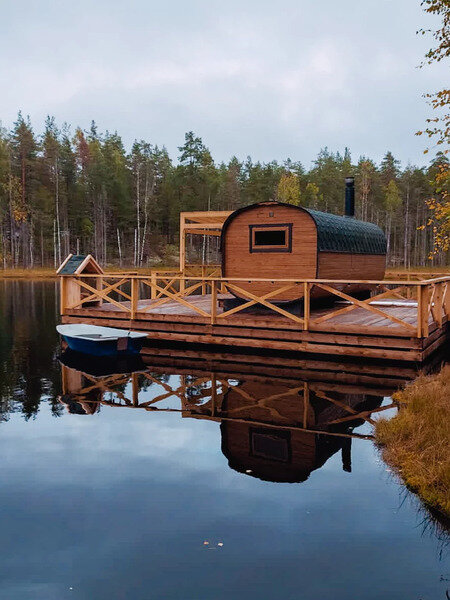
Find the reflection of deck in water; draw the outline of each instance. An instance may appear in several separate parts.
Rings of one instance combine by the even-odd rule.
[[[404,381],[414,376],[414,372],[398,370],[395,376],[384,378],[378,374],[370,375],[362,369],[360,373],[347,373],[348,380],[336,381],[337,368],[320,371],[318,363],[304,364],[300,368],[285,363],[283,370],[268,357],[255,357],[257,364],[240,363],[229,356],[226,365],[219,355],[199,353],[186,356],[174,350],[159,348],[160,356],[147,357],[147,365],[140,365],[137,372],[120,372],[120,365],[116,364],[114,373],[102,376],[89,374],[86,364],[74,362],[67,353],[62,366],[63,392],[61,399],[71,413],[94,414],[101,406],[129,408],[150,412],[176,412],[183,417],[214,421],[221,424],[222,450],[232,469],[270,481],[303,481],[312,470],[319,468],[336,452],[342,451],[343,469],[351,469],[350,444],[353,437],[371,439],[371,434],[354,432],[354,428],[364,423],[373,423],[373,414],[395,407],[389,400],[383,404],[384,397],[391,395]],[[264,372],[264,362],[268,368],[279,368],[279,377]],[[169,375],[178,375],[175,385]]]

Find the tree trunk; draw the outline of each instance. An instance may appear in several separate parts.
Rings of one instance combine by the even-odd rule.
[[[61,237],[60,218],[59,195],[59,172],[58,159],[56,156],[55,161],[55,167],[54,165],[55,173],[55,199],[56,217],[57,237],[58,259],[59,265],[62,262],[61,257]]]
[[[122,267],[122,253],[121,248],[120,237],[119,228],[117,228],[117,242],[118,246],[119,262],[120,267]]]
[[[409,212],[410,190],[408,184],[406,194],[406,210],[405,219],[404,242],[404,250],[403,263],[405,268],[409,268],[409,258],[408,254],[409,246]]]

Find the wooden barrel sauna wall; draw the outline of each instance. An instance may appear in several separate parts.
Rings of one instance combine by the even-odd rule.
[[[374,224],[360,221],[348,216],[339,216],[283,203],[271,201],[247,206],[232,213],[224,223],[221,240],[223,276],[227,278],[274,279],[292,278],[307,279],[345,280],[350,283],[335,286],[343,291],[356,294],[366,292],[371,286],[363,283],[351,283],[352,280],[382,280],[385,273],[386,249],[386,239],[382,230]],[[268,282],[240,282],[238,285],[256,295],[262,295],[276,289],[280,284]],[[304,288],[300,285],[275,297],[271,301],[290,301],[302,299]],[[314,288],[311,293],[312,298],[327,295],[322,289]]]

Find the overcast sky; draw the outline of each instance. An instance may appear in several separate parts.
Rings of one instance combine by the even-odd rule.
[[[413,136],[430,112],[421,94],[444,87],[449,75],[443,65],[416,69],[432,40],[415,35],[418,28],[434,26],[434,21],[421,10],[419,0],[289,0],[282,2],[259,0],[159,0],[59,0],[0,0],[0,119],[5,127],[11,127],[19,109],[30,116],[37,132],[47,114],[87,129],[94,118],[101,130],[119,131],[127,147],[137,138],[166,146],[174,158],[187,130],[192,130],[203,139],[217,161],[227,160],[233,155],[265,161],[290,157],[309,166],[321,147],[327,146],[334,151],[350,147],[354,161],[362,154],[379,160],[389,148],[402,162],[427,163],[422,153],[427,140]]]

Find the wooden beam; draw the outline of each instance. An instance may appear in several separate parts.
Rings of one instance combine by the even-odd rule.
[[[186,229],[188,228],[193,230],[202,229],[221,229],[223,224],[220,222],[213,222],[209,223],[205,222],[206,223],[186,224],[185,224],[184,228]]]
[[[60,272],[64,267],[73,255],[74,254],[70,253],[57,269],[56,274],[59,274]]]
[[[200,235],[215,236],[219,237],[221,236],[221,232],[216,230],[200,229],[192,229],[188,227],[184,229],[185,233],[185,234]]]

